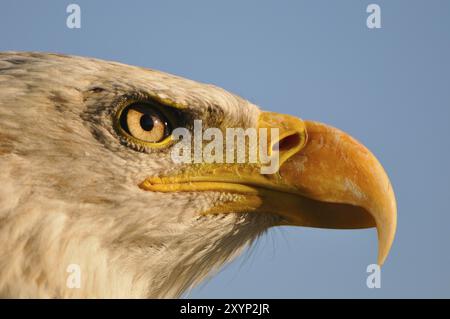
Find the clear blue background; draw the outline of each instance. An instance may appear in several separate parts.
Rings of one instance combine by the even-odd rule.
[[[74,31],[66,27],[66,7],[70,1],[1,1],[0,8],[0,50],[36,50],[90,56],[158,69],[203,82],[213,83],[238,94],[266,109],[321,121],[343,129],[359,139],[375,153],[390,175],[398,200],[398,231],[391,253],[383,269],[381,290],[366,288],[366,265],[376,262],[376,230],[345,231],[298,228],[280,228],[269,231],[256,246],[209,281],[191,291],[189,297],[363,297],[450,297],[449,227],[450,223],[450,1],[373,1],[382,7],[382,30],[369,30],[366,26],[366,7],[371,1],[126,1],[71,1],[80,4],[82,11],[82,28]]]

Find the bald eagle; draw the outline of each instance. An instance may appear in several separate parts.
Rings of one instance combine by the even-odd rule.
[[[196,82],[158,71],[90,58],[33,52],[5,52],[0,54],[0,293],[3,297],[83,298],[88,297],[153,297],[158,298],[177,297],[238,255],[270,227],[285,225],[339,229],[376,227],[379,241],[378,264],[385,261],[393,241],[396,227],[396,202],[390,182],[383,168],[371,152],[356,140],[338,129],[313,121],[305,121],[292,116],[265,112],[250,102],[215,86]],[[204,127],[212,127],[224,131],[228,128],[279,128],[278,141],[281,166],[275,174],[262,174],[255,163],[174,163],[170,154],[175,144],[171,136],[177,126],[192,131],[194,120],[202,120]],[[67,284],[68,265],[79,265],[81,283],[75,289]]]

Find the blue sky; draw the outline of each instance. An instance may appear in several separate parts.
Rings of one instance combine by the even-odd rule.
[[[449,253],[450,195],[450,1],[349,1],[198,1],[31,1],[3,0],[0,5],[0,50],[38,50],[97,57],[161,70],[199,81],[215,84],[240,95],[267,110],[290,114],[327,123],[344,130],[363,142],[379,159],[390,176],[398,200],[398,231],[391,253],[383,269],[381,289],[366,288],[366,265],[376,262],[377,243],[375,230],[344,231],[285,227],[271,230],[249,251],[210,280],[190,292],[189,297],[227,298],[258,297],[358,297],[362,298],[397,297],[450,297],[450,257]],[[66,28],[66,6],[75,2],[81,6],[82,28],[76,30]],[[372,2],[381,7],[382,29],[366,28],[366,6]]]

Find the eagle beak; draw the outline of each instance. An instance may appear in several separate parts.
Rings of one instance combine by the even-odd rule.
[[[378,264],[383,265],[393,241],[396,229],[396,200],[389,180],[382,166],[371,152],[359,142],[340,130],[317,122],[306,121],[287,115],[265,112],[261,112],[258,128],[278,129],[278,137],[272,135],[267,150],[267,154],[278,152],[279,171],[274,174],[263,174],[249,165],[204,164],[191,166],[176,175],[166,176],[150,176],[139,185],[143,190],[161,192],[186,192],[214,191],[234,193],[242,195],[239,200],[219,203],[203,214],[253,212],[273,213],[281,216],[281,225],[289,225],[338,229],[377,228],[379,246],[378,257]]]
[[[287,200],[290,204],[284,205],[285,209],[281,209],[289,224],[293,225],[326,228],[343,229],[377,227],[379,247],[378,258],[378,264],[382,265],[388,254],[393,241],[396,229],[396,202],[393,190],[389,179],[380,163],[368,149],[356,140],[340,130],[320,123],[309,121],[303,121],[308,136],[307,141],[301,149],[290,156],[280,168],[279,173],[283,182],[296,188],[299,196]],[[280,150],[281,158],[285,150]]]

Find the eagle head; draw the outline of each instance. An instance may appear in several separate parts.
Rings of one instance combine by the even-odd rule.
[[[0,290],[2,296],[27,297],[177,297],[237,255],[270,227],[284,225],[343,229],[377,227],[379,243],[378,263],[382,264],[388,254],[396,230],[396,202],[390,182],[381,165],[368,149],[344,132],[327,125],[290,116],[262,111],[250,102],[215,86],[196,82],[158,71],[88,58],[53,54],[6,52],[0,54]],[[214,132],[196,143],[205,150],[216,134],[225,137],[229,128],[254,129],[258,137],[265,128],[268,144],[259,149],[279,158],[277,171],[267,174],[262,173],[263,162],[259,159],[252,162],[248,153],[239,161],[210,161],[207,156],[190,162],[174,161],[174,150],[186,136],[177,140],[174,132],[180,128],[193,137],[185,146],[195,143],[196,123],[201,122],[201,132]],[[79,265],[81,283],[75,290],[67,283],[69,265]],[[236,148],[250,143],[247,138],[233,144]],[[215,142],[216,149],[210,155],[216,157],[222,144]],[[222,153],[234,152],[233,147],[225,146]]]

